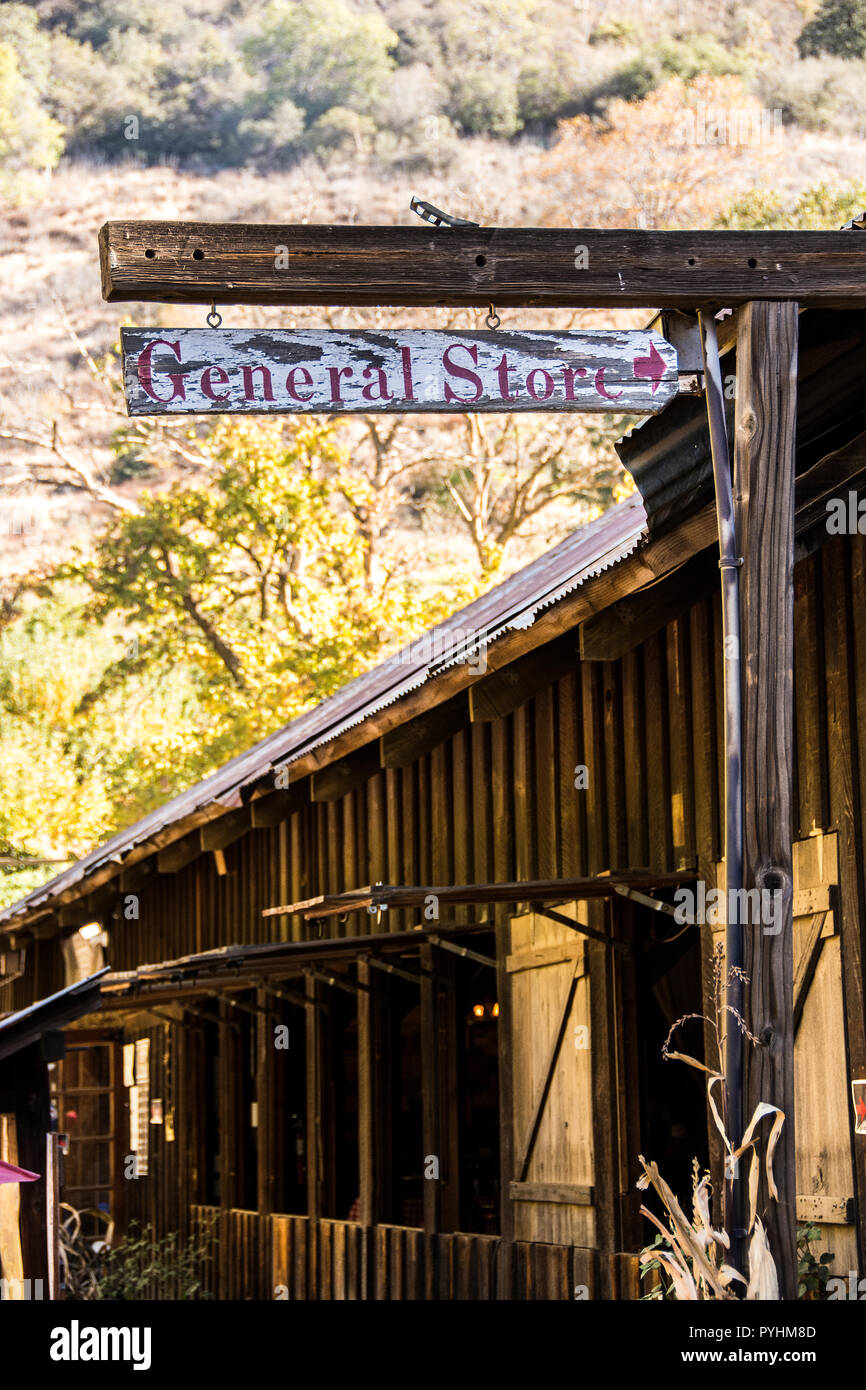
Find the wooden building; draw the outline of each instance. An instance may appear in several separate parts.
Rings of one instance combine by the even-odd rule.
[[[0,915],[0,949],[27,952],[23,975],[0,988],[0,1009],[12,1014],[74,982],[75,964],[65,942],[94,920],[108,935],[100,1008],[67,1028],[68,1056],[54,1074],[59,1127],[71,1135],[64,1177],[69,1200],[186,1233],[214,1222],[219,1241],[206,1277],[218,1298],[614,1299],[638,1296],[637,1252],[650,1235],[639,1214],[637,1154],[648,1155],[687,1197],[693,1156],[720,1169],[699,1074],[660,1054],[673,1021],[709,1009],[717,928],[677,926],[642,899],[671,900],[677,886],[719,883],[724,850],[722,652],[717,535],[705,400],[684,393],[618,445],[639,491],[413,645],[154,813]],[[863,969],[866,736],[866,538],[856,527],[856,502],[866,471],[865,312],[808,308],[799,315],[795,517],[794,984],[797,1214],[822,1226],[840,1274],[861,1268],[866,1236],[866,1139],[856,1133],[850,1081],[866,1076]],[[852,494],[854,534],[828,530],[827,500]],[[735,381],[736,317],[722,333],[724,379]],[[711,1046],[691,1023],[690,1050]]]

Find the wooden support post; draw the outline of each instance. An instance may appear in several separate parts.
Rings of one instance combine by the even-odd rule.
[[[360,958],[357,964],[358,983],[363,987],[358,996],[358,1109],[359,1149],[359,1202],[362,1231],[362,1284],[364,1299],[374,1299],[376,1278],[374,1228],[381,1223],[391,1221],[393,1217],[392,1137],[391,1133],[392,1083],[395,1061],[390,1010],[372,987],[370,963]]]
[[[306,1011],[306,1125],[308,1234],[307,1247],[308,1268],[307,1273],[309,1297],[318,1298],[318,1265],[319,1223],[322,1212],[323,1151],[322,1116],[322,1095],[323,1055],[322,1023],[319,1002],[323,987],[308,975],[305,979]]]
[[[453,956],[445,955],[434,947],[432,958],[436,974],[434,981],[439,1060],[439,1100],[443,1174],[440,1212],[441,1226],[444,1231],[460,1230],[460,1195],[457,1038],[458,1030],[456,983],[456,961]]]
[[[608,947],[590,940],[586,947],[586,959],[590,982],[590,1043],[591,1051],[593,1158],[595,1196],[596,1238],[599,1261],[598,1297],[609,1300],[615,1297],[614,1256],[621,1247],[619,1221],[619,1128],[616,1043],[615,1038],[613,977],[614,965],[612,953]],[[591,904],[589,914],[597,931],[613,925],[610,905]]]
[[[225,997],[218,1000],[219,1026],[218,1081],[218,1100],[220,1147],[219,1153],[220,1161],[219,1177],[220,1203],[223,1213],[237,1205],[238,1139],[237,1081],[239,1073],[237,1030],[232,1018],[233,1011]],[[223,1274],[226,1268],[221,1257],[220,1268]],[[228,1297],[227,1291],[222,1290],[221,1297]]]
[[[374,1179],[375,1143],[373,1122],[375,1099],[374,1021],[373,1017],[374,1001],[366,988],[358,997],[358,1118],[359,1140],[359,1193],[360,1223],[366,1229],[375,1224],[377,1193]],[[359,960],[357,967],[359,984],[369,987],[369,966],[366,960]]]
[[[57,1133],[46,1133],[45,1138],[45,1184],[48,1298],[53,1301],[57,1299],[60,1285],[59,1234],[59,1137]]]
[[[274,1209],[275,1169],[275,1144],[274,1045],[274,1031],[275,1013],[268,1012],[270,999],[266,990],[260,987],[256,993],[257,1008],[261,1011],[254,1022],[256,1043],[256,1094],[258,1119],[257,1136],[257,1205],[259,1213],[270,1214]]]
[[[743,723],[744,889],[762,889],[762,907],[771,900],[776,910],[755,924],[751,913],[743,927],[748,1025],[759,1045],[746,1044],[744,1055],[744,1116],[747,1123],[759,1101],[779,1106],[787,1116],[773,1162],[779,1200],[770,1199],[763,1160],[756,1211],[766,1226],[783,1299],[797,1298],[794,1090],[792,866],[793,680],[793,543],[797,358],[797,304],[758,301],[748,304],[740,315],[737,344],[737,387],[734,474],[736,529],[744,561],[741,576],[741,665],[743,673]],[[761,1123],[760,1157],[765,1157],[769,1120]]]
[[[421,962],[425,972],[421,982],[422,1124],[423,1162],[425,1169],[429,1159],[436,1158],[441,1173],[444,1166],[438,1097],[440,1088],[438,1034],[436,1011],[435,979],[433,973],[433,947],[424,944],[421,948]],[[425,1178],[423,1182],[424,1229],[427,1237],[435,1235],[441,1229],[441,1178]]]

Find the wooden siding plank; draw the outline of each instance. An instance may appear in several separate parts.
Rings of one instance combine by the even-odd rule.
[[[839,884],[838,926],[840,930],[847,1031],[847,1059],[851,1077],[866,1077],[866,1036],[864,1032],[864,980],[862,937],[866,896],[864,892],[862,848],[866,817],[866,789],[863,782],[866,763],[863,729],[866,725],[866,626],[863,619],[866,579],[862,540],[853,542],[832,538],[821,551],[823,603],[822,617],[826,662],[826,699],[830,821],[838,830]],[[857,1198],[858,1238],[861,1263],[866,1256],[866,1145],[855,1145],[855,1193]]]
[[[559,815],[560,795],[560,778],[556,775],[560,764],[557,733],[556,686],[548,686],[537,694],[531,705],[534,734],[534,795],[536,810],[536,825],[537,845],[536,868],[541,877],[556,877],[560,874],[561,848]]]

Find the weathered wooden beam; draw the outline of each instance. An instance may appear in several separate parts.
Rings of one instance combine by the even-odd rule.
[[[157,871],[161,874],[169,874],[177,872],[198,857],[201,853],[199,829],[195,829],[188,834],[159,850],[157,854]]]
[[[513,1201],[554,1203],[583,1206],[593,1206],[595,1198],[595,1187],[549,1182],[510,1182],[509,1187],[509,1196]]]
[[[694,876],[692,866],[673,872],[638,869],[610,875],[599,875],[574,879],[530,880],[460,885],[406,886],[380,884],[264,909],[262,917],[299,913],[308,921],[371,907],[408,908],[424,907],[431,896],[437,897],[439,906],[465,904],[566,902],[612,896],[618,885],[630,886],[665,887],[679,884]],[[581,932],[584,927],[569,920],[566,925]],[[542,907],[535,906],[534,911],[547,911]]]
[[[117,882],[113,881],[71,904],[63,904],[58,908],[57,918],[61,928],[78,927],[107,916],[115,906],[118,900]]]
[[[797,305],[755,302],[740,314],[737,350],[737,386],[734,473],[737,536],[743,560],[740,583],[741,631],[741,666],[743,673],[743,886],[782,895],[772,921],[743,925],[748,1025],[759,1044],[745,1043],[743,1072],[745,1121],[762,1101],[780,1107],[787,1115],[773,1162],[779,1197],[775,1202],[768,1193],[765,1163],[761,1161],[757,1213],[765,1224],[783,1299],[797,1298],[794,1076],[792,872],[794,483],[797,382]],[[764,1120],[761,1144],[765,1154],[768,1124]]]
[[[309,802],[310,796],[309,780],[305,778],[297,782],[291,782],[286,788],[279,788],[262,796],[255,797],[249,804],[252,829],[269,828],[281,823]]]
[[[103,226],[98,237],[105,300],[235,304],[460,305],[607,307],[693,308],[701,304],[739,305],[752,299],[785,300],[795,293],[802,304],[850,308],[866,305],[866,248],[861,237],[845,232],[672,231],[478,227],[438,229],[423,226],[291,225],[112,220]]]
[[[60,928],[80,927],[94,920],[94,912],[88,908],[85,901],[60,907],[57,916]]]
[[[674,574],[623,600],[584,622],[579,628],[580,658],[585,661],[601,661],[616,660],[688,610],[718,582],[718,559],[705,551],[688,561]]]
[[[431,711],[382,735],[379,741],[380,764],[382,768],[400,768],[408,766],[469,724],[469,709],[466,693],[462,692],[452,699],[434,707]]]
[[[201,850],[205,852],[223,850],[247,833],[251,827],[251,819],[249,807],[245,807],[233,812],[228,813],[200,827],[199,833]]]
[[[816,1222],[847,1225],[854,1223],[854,1196],[835,1196],[819,1194],[797,1197],[797,1221],[811,1224]]]
[[[316,772],[311,776],[310,799],[314,802],[329,802],[339,799],[355,787],[365,782],[376,773],[380,771],[378,746],[376,742],[372,742],[351,755]]]
[[[507,716],[538,692],[578,665],[578,646],[573,632],[495,671],[469,687],[469,709],[472,723],[491,722]]]

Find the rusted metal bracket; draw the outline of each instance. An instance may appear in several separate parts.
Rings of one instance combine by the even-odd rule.
[[[371,966],[404,979],[414,984],[420,984],[424,978],[433,978],[433,972],[422,969],[415,971],[406,970],[371,954],[365,954],[362,958]]]
[[[497,966],[497,961],[493,958],[446,940],[436,935],[428,935],[424,938],[429,943],[455,955],[472,960],[482,965],[487,966],[495,970]]]
[[[631,948],[626,943],[615,940],[605,933],[579,922],[575,921],[552,908],[533,902],[530,906],[532,913],[545,916],[581,934],[599,942],[614,950],[618,951],[626,958],[630,958],[633,954]]]

